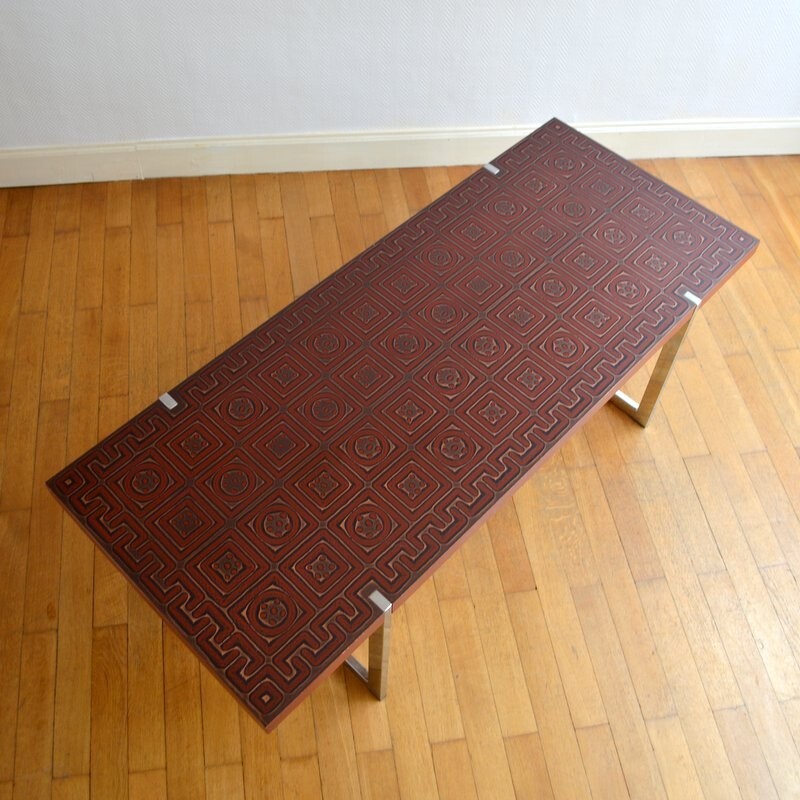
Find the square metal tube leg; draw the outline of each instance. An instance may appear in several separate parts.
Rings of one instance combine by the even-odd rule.
[[[368,665],[366,667],[353,656],[348,657],[345,663],[363,680],[376,698],[382,700],[386,697],[388,681],[388,666],[391,630],[392,603],[377,590],[372,592],[369,598],[383,614],[382,625],[370,636],[369,641]]]
[[[660,396],[664,385],[674,363],[675,358],[688,330],[701,301],[696,295],[687,291],[683,295],[692,307],[690,316],[677,333],[672,336],[662,349],[641,400],[637,402],[624,393],[619,391],[611,398],[611,402],[622,410],[644,428],[647,424]]]

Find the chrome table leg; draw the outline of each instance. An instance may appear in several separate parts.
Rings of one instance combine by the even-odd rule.
[[[382,625],[369,637],[369,646],[368,663],[366,667],[353,656],[348,657],[345,663],[365,682],[370,690],[378,699],[382,700],[386,697],[388,680],[388,668],[391,628],[392,603],[375,589],[370,595],[369,599],[381,612],[383,616]]]
[[[623,392],[619,391],[611,398],[611,402],[622,410],[643,427],[646,427],[659,398],[666,380],[672,368],[677,353],[685,337],[695,313],[701,302],[700,298],[687,290],[683,295],[692,307],[691,314],[687,320],[662,348],[647,386],[643,394],[641,401],[637,402]]]

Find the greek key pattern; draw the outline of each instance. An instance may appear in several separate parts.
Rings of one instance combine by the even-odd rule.
[[[155,403],[50,480],[51,489],[105,552],[261,722],[270,727],[367,632],[379,615],[366,598],[375,588],[397,603],[508,489],[512,488],[678,326],[689,311],[684,291],[706,298],[755,249],[755,238],[555,119],[494,160],[498,175],[481,169],[169,392],[176,408]]]

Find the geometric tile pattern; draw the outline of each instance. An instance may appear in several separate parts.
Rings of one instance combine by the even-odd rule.
[[[155,403],[55,476],[48,484],[70,512],[167,621],[261,722],[270,727],[364,636],[379,614],[367,598],[375,588],[397,603],[490,508],[582,421],[691,311],[683,291],[707,298],[757,246],[753,237],[555,119],[494,160],[498,175],[481,169],[170,391],[177,407]]]

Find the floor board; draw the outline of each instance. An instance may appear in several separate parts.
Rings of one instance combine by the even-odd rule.
[[[60,510],[42,484],[56,469],[369,244],[470,173],[469,167],[169,179],[0,191],[0,720],[0,797],[337,798],[797,797],[800,791],[800,175],[796,158],[649,160],[646,167],[763,239],[754,257],[698,314],[659,408],[644,432],[610,407],[600,412],[395,613],[388,700],[376,703],[352,675],[337,672],[270,735],[247,716]]]

